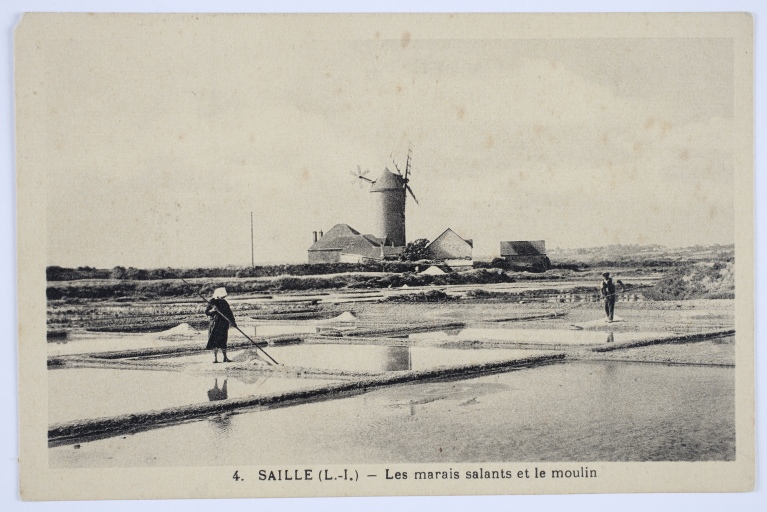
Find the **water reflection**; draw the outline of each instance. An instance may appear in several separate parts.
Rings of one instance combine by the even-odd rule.
[[[383,371],[406,371],[412,369],[412,360],[410,348],[409,346],[394,346],[385,348]]]
[[[224,413],[210,418],[209,422],[215,431],[215,435],[222,437],[228,437],[230,432],[231,426],[231,413]]]
[[[603,374],[608,384],[608,389],[610,384],[613,382],[615,377],[620,370],[619,365],[612,363],[605,363],[604,370]]]
[[[86,449],[74,450],[68,445],[48,449],[51,468],[144,467],[150,459],[158,467],[183,467],[260,464],[276,466],[289,459],[311,464],[371,463],[382,464],[396,462],[429,463],[542,460],[551,462],[570,461],[734,461],[736,457],[735,412],[735,375],[732,368],[614,363],[610,368],[612,379],[604,379],[597,368],[605,363],[571,362],[522,371],[495,374],[449,383],[416,383],[406,386],[390,386],[366,394],[269,411],[246,411],[230,416],[231,425],[224,434],[211,422],[191,422],[138,433],[125,439],[90,442]],[[311,421],[311,432],[316,442],[306,442],[308,417]],[[455,404],[479,396],[469,409]],[[448,439],[453,449],[438,451]],[[446,400],[429,400],[453,391]],[[360,418],[354,421],[339,421],[338,418]],[[271,442],[261,441],[266,432]]]
[[[433,331],[408,334],[408,339],[416,341],[425,340],[434,340],[501,341],[513,343],[541,345],[577,345],[604,344],[608,335],[607,342],[614,343],[614,333],[607,331],[584,329],[585,325],[575,325],[570,329],[536,329],[497,327],[468,327],[461,330],[444,331]],[[658,338],[669,336],[670,332],[658,331],[652,332],[622,332],[618,334],[620,341],[625,342]]]
[[[269,378],[268,376],[264,376],[256,374],[252,374],[248,372],[242,372],[242,374],[237,374],[234,378],[236,382],[241,382],[249,386],[249,388],[251,391],[259,389]]]
[[[228,398],[227,387],[227,379],[225,379],[221,388],[218,387],[218,380],[215,378],[214,387],[207,391],[209,401],[225,400]]]
[[[230,414],[227,413],[211,417],[209,421],[216,432],[216,436],[222,436],[227,437],[231,426]],[[214,387],[207,391],[209,401],[215,401],[226,400],[228,397],[227,387],[228,379],[224,379],[222,387],[219,389],[218,379],[214,379]]]

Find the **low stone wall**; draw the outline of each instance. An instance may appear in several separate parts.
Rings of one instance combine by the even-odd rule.
[[[728,329],[701,333],[697,333],[667,337],[626,342],[599,346],[591,349],[594,352],[606,352],[621,349],[632,348],[659,344],[682,343],[688,343],[735,335],[735,329]]]
[[[441,323],[432,323],[416,325],[406,325],[399,327],[392,326],[388,327],[360,329],[350,331],[340,332],[338,335],[346,337],[363,337],[386,336],[401,334],[407,334],[463,328],[467,325],[463,322],[443,322]]]

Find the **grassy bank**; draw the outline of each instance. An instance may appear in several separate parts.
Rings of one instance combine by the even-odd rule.
[[[734,260],[723,262],[703,262],[680,265],[669,271],[655,286],[645,292],[645,296],[653,300],[721,299],[731,299],[735,296],[734,273]]]
[[[46,281],[105,280],[148,281],[175,279],[181,277],[185,279],[204,278],[248,278],[290,276],[308,276],[344,273],[379,272],[400,273],[414,271],[420,263],[410,262],[389,261],[380,263],[340,263],[267,265],[251,267],[232,266],[220,267],[207,267],[187,269],[176,268],[144,269],[118,266],[111,269],[99,269],[91,267],[68,268],[57,266],[46,267]]]
[[[597,286],[604,270],[617,271],[623,278],[664,276],[654,289],[643,291],[645,297],[654,300],[679,300],[701,298],[730,298],[734,296],[734,247],[730,245],[670,249],[659,246],[614,245],[594,248],[550,251],[552,268],[545,272],[524,272],[494,267],[492,262],[475,262],[473,271],[451,272],[435,276],[415,273],[429,265],[425,262],[388,262],[372,264],[305,264],[185,269],[143,269],[116,267],[110,270],[90,267],[67,268],[51,266],[46,269],[48,284],[46,292],[47,299],[73,303],[83,300],[145,300],[196,296],[198,292],[209,294],[217,287],[225,286],[232,294],[260,294],[349,289],[369,289],[476,284],[486,284],[531,281],[575,280],[589,282],[589,287]],[[501,300],[506,297],[477,297],[468,298]],[[179,277],[193,281],[190,285],[185,284]],[[431,297],[418,297],[427,302]]]
[[[433,276],[408,272],[401,274],[373,274],[367,273],[318,276],[283,276],[275,278],[214,278],[198,279],[189,285],[179,280],[86,280],[80,281],[50,282],[46,290],[46,295],[49,300],[57,300],[143,298],[147,299],[170,297],[196,296],[198,292],[209,295],[215,288],[223,286],[231,293],[239,294],[256,293],[281,293],[295,291],[346,289],[369,289],[410,286],[446,285],[457,284],[482,284],[512,282],[516,279],[506,273],[490,270],[473,270],[471,271]]]

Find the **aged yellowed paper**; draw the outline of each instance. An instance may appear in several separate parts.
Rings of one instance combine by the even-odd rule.
[[[26,500],[247,497],[750,491],[754,486],[753,31],[749,14],[419,15],[316,15],[26,14],[16,29],[14,50],[17,133],[19,372],[21,496]]]

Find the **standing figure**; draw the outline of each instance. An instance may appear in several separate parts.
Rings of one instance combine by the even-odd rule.
[[[218,363],[218,350],[221,349],[223,354],[223,362],[231,362],[226,353],[227,349],[228,332],[230,325],[236,328],[236,323],[233,314],[229,305],[224,298],[228,295],[225,288],[222,287],[215,290],[205,312],[210,318],[208,343],[206,349],[214,351],[214,363]]]
[[[600,289],[600,294],[604,301],[605,312],[608,322],[612,322],[614,315],[614,308],[616,300],[616,289],[609,272],[602,273],[603,279]],[[619,279],[617,283],[621,286],[621,291],[625,290],[623,284]]]

